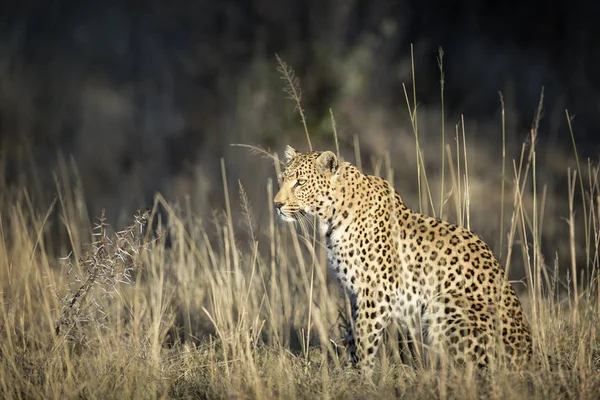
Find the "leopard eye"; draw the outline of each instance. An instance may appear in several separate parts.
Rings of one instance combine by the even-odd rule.
[[[304,179],[298,179],[296,183],[296,186],[303,186],[306,182],[306,180]]]

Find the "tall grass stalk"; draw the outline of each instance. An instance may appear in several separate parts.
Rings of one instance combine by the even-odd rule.
[[[462,175],[461,171],[460,154],[460,142],[459,129],[460,123],[457,123],[455,128],[456,154],[456,179],[457,195],[456,199],[457,209],[457,217],[458,223],[462,226],[464,226],[464,210],[462,205],[464,204],[462,200],[464,193],[461,187],[461,183]]]
[[[330,107],[330,116],[333,135],[337,157],[339,158],[341,157],[340,152],[339,142],[337,130],[337,126],[334,115],[333,111]]]
[[[466,140],[465,125],[464,116],[461,115],[462,136],[463,146],[463,153],[465,173],[464,174],[464,209],[462,215],[466,217],[466,225],[467,229],[471,229],[470,222],[470,187],[469,180],[468,161]]]
[[[438,67],[440,71],[440,86],[441,130],[441,166],[440,193],[439,216],[441,218],[443,218],[443,209],[445,201],[444,200],[445,193],[444,189],[445,177],[445,151],[446,153],[445,144],[445,112],[444,97],[445,77],[443,65],[443,58],[444,54],[443,49],[439,46],[438,53]]]
[[[533,238],[533,274],[530,274],[536,278],[530,281],[533,288],[533,294],[534,304],[539,302],[535,300],[541,299],[541,272],[542,268],[541,264],[539,243],[541,238],[541,231],[538,219],[538,203],[537,156],[536,149],[539,126],[542,117],[544,97],[544,88],[542,88],[536,113],[534,117],[534,123],[530,133],[531,147],[532,181],[532,190],[533,194],[532,205],[532,225],[531,229]],[[534,318],[538,310],[534,308]]]
[[[431,211],[435,216],[435,209],[429,184],[427,178],[424,159],[419,141],[418,116],[417,111],[418,105],[417,100],[416,77],[415,70],[414,49],[411,43],[411,62],[412,84],[412,107],[409,97],[407,89],[405,84],[402,84],[406,103],[415,139],[415,147],[417,174],[417,180],[419,204],[419,212],[423,212],[428,200]],[[423,189],[425,189],[428,196],[428,199],[423,198]]]
[[[291,67],[276,54],[275,56],[278,63],[278,71],[286,84],[284,90],[290,100],[294,101],[296,105],[296,109],[300,115],[306,138],[310,151],[313,150],[304,110],[302,106],[302,92],[299,80]]]
[[[590,256],[591,246],[590,240],[591,234],[590,229],[593,227],[588,223],[587,202],[587,196],[584,187],[584,183],[583,171],[581,167],[579,157],[572,125],[573,118],[567,110],[564,111],[567,119],[567,123],[573,147],[578,175],[579,175],[579,185],[581,196],[581,204],[583,211],[583,219],[585,254],[585,260],[586,272],[590,275]],[[593,188],[590,185],[590,192]],[[590,193],[590,197],[592,197],[593,193]],[[589,204],[593,204],[593,199]]]
[[[422,186],[421,177],[420,154],[420,149],[418,131],[417,105],[416,84],[415,66],[414,57],[414,47],[412,42],[410,47],[411,59],[412,88],[413,99],[412,104],[412,112],[411,110],[410,103],[408,99],[408,95],[406,91],[406,87],[403,85],[408,110],[410,115],[413,132],[415,136],[415,147],[417,174],[417,182],[419,194],[419,211],[423,212],[423,201],[421,192]]]
[[[573,284],[573,299],[574,303],[573,308],[573,320],[577,322],[579,314],[579,296],[578,275],[576,257],[575,221],[574,205],[575,199],[575,190],[577,170],[571,171],[570,168],[568,172],[569,216],[568,222],[569,230],[569,239],[570,255],[571,277]]]
[[[501,124],[502,146],[502,158],[500,199],[501,197],[500,212],[500,230],[499,241],[500,241],[498,253],[499,253],[499,258],[501,262],[503,261],[504,249],[503,243],[504,235],[504,224],[505,200],[506,171],[506,125],[505,106],[503,94],[499,91],[499,95],[501,106]]]

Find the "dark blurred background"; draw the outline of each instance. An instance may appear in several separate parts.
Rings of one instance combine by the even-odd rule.
[[[575,165],[564,109],[576,116],[573,125],[581,157],[597,160],[600,101],[599,2],[576,0],[572,1],[316,0],[224,0],[124,1],[9,1],[0,7],[0,151],[2,188],[28,188],[42,204],[48,204],[57,192],[53,176],[78,175],[90,213],[95,216],[104,207],[113,221],[150,204],[157,190],[173,201],[188,200],[196,212],[207,215],[222,204],[221,157],[227,166],[229,184],[234,190],[241,180],[260,218],[266,214],[266,180],[274,176],[271,162],[230,144],[245,143],[281,152],[286,143],[307,150],[302,126],[291,101],[286,101],[274,54],[279,54],[295,71],[301,84],[309,128],[316,148],[333,148],[329,108],[335,113],[342,152],[352,161],[354,137],[359,138],[363,167],[372,172],[370,160],[388,153],[396,172],[396,185],[413,207],[416,194],[414,140],[402,84],[406,85],[412,97],[411,47],[413,43],[419,113],[419,130],[432,186],[436,187],[441,163],[441,120],[439,47],[444,51],[446,141],[454,146],[455,127],[464,114],[472,179],[472,222],[486,238],[498,237],[497,225],[482,222],[479,216],[497,219],[501,160],[501,121],[499,91],[503,93],[506,109],[508,155],[515,158],[528,135],[541,92],[545,86],[544,111],[539,134],[540,185],[548,185],[550,199],[566,192],[566,170]],[[545,206],[552,215],[566,217],[567,207],[558,200]],[[567,225],[548,222],[544,228],[559,234]]]

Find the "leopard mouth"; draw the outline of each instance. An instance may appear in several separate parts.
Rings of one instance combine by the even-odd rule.
[[[280,212],[279,214],[279,218],[284,221],[289,222],[296,222],[297,220],[297,218],[286,215]]]
[[[296,208],[291,209],[285,207],[277,209],[277,213],[280,219],[287,222],[295,222],[299,221],[302,217],[307,215],[308,213],[302,209]]]
[[[289,212],[291,211],[280,209],[282,208],[277,208],[276,210],[279,218],[284,221],[289,222],[295,222],[297,221],[297,217],[298,211],[294,212]]]

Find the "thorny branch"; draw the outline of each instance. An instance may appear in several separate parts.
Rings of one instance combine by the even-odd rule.
[[[149,250],[153,244],[161,238],[162,234],[149,241],[143,241],[143,232],[148,220],[149,213],[139,213],[135,215],[133,224],[111,236],[108,234],[105,213],[104,209],[93,229],[96,240],[90,244],[84,256],[80,258],[78,264],[82,267],[79,273],[70,254],[64,260],[68,263],[69,271],[74,277],[69,286],[69,292],[60,299],[62,306],[61,314],[55,324],[55,331],[57,335],[63,333],[68,340],[82,345],[86,342],[85,326],[94,323],[101,325],[106,316],[97,296],[111,299],[116,292],[118,284],[128,284],[133,283],[132,272],[143,267],[138,255],[144,250]]]

